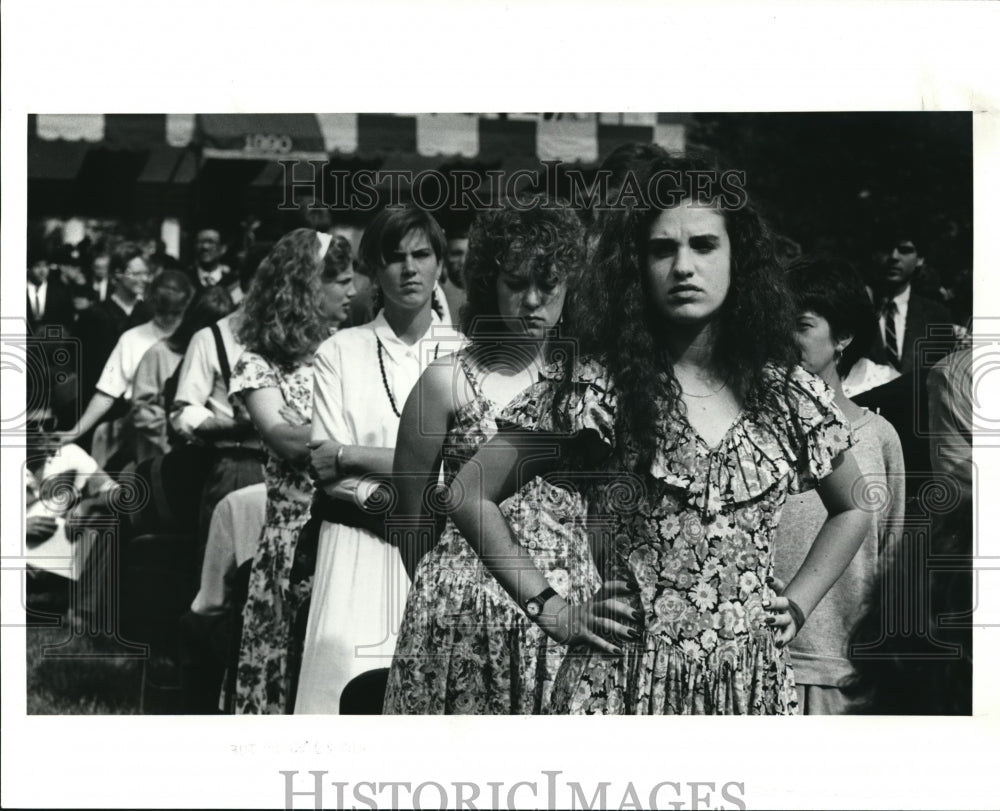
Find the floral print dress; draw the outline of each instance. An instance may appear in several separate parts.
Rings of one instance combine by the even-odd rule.
[[[235,708],[237,713],[288,713],[288,653],[291,631],[290,619],[305,596],[289,586],[291,566],[299,533],[308,520],[314,487],[305,465],[300,467],[280,458],[268,449],[265,476],[267,491],[266,521],[253,562],[243,616],[243,626],[236,682]],[[234,370],[230,386],[230,397],[235,401],[242,400],[249,391],[266,388],[278,388],[286,405],[296,411],[305,423],[310,420],[313,394],[313,371],[311,362],[301,364],[290,373],[284,372],[257,354],[246,350]]]
[[[387,714],[536,714],[545,710],[566,648],[554,643],[527,616],[484,566],[478,556],[449,519],[437,545],[420,562],[409,594],[389,677],[384,709]],[[601,586],[581,520],[586,511],[579,493],[536,478],[500,507],[518,539],[554,589],[571,602],[587,599]],[[456,413],[442,450],[446,481],[450,482],[483,443],[496,433],[497,406],[482,394],[465,349],[458,356],[475,396]]]
[[[571,651],[564,660],[553,691],[551,712],[598,714],[793,714],[798,708],[788,651],[775,646],[762,601],[775,595],[765,583],[775,567],[773,540],[787,493],[806,490],[832,471],[833,460],[852,443],[850,427],[834,404],[832,391],[820,380],[797,366],[790,370],[767,367],[767,393],[757,411],[744,410],[715,448],[710,448],[681,413],[661,413],[659,438],[648,474],[622,474],[615,454],[606,463],[609,479],[589,494],[591,521],[607,533],[612,576],[629,582],[637,593],[631,603],[643,616],[640,640],[621,643],[623,656],[606,655],[587,648]],[[614,449],[616,396],[609,374],[599,362],[589,359],[577,362],[570,396],[561,404],[561,415],[573,431],[591,432]],[[555,431],[551,407],[560,372],[550,367],[551,378],[530,389],[508,407],[503,417],[524,429]],[[626,459],[635,460],[635,448],[626,448]]]

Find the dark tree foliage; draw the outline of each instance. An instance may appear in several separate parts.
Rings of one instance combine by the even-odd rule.
[[[749,194],[778,233],[796,242],[805,253],[835,253],[869,270],[879,250],[887,250],[906,230],[925,256],[930,277],[935,272],[945,286],[953,286],[972,265],[972,115],[967,112],[872,112],[868,113],[779,113],[697,114],[688,137],[689,145],[719,151],[727,165],[746,171]]]

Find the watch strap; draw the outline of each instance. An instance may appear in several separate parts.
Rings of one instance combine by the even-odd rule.
[[[542,608],[549,599],[558,593],[553,587],[549,586],[541,592],[533,597],[528,599],[524,602],[524,606],[529,615],[536,616],[541,613]]]

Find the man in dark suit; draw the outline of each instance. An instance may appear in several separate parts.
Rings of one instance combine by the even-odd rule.
[[[113,292],[113,284],[110,274],[110,255],[103,251],[93,256],[90,267],[89,281],[95,303],[102,303],[108,300]]]
[[[219,231],[214,228],[204,228],[197,233],[195,248],[195,264],[187,271],[195,290],[196,301],[201,291],[220,284],[228,291],[236,304],[242,296],[239,292],[239,280],[230,267],[221,261],[226,250]]]
[[[51,269],[47,260],[40,256],[32,256],[27,271],[27,296],[26,311],[29,327],[32,334],[43,334],[46,326],[60,326],[67,335],[73,324],[75,313],[71,296],[66,287],[50,277]]]
[[[879,317],[879,330],[868,356],[876,362],[891,365],[904,374],[913,371],[915,364],[920,366],[918,340],[929,337],[936,327],[948,331],[952,326],[950,313],[945,306],[918,294],[912,288],[912,280],[923,266],[924,260],[912,238],[904,237],[895,242],[878,270],[873,289],[873,301]],[[940,340],[941,334],[935,334],[936,339]]]
[[[75,379],[61,387],[59,381],[63,376],[58,372],[57,353],[61,353],[73,331],[75,312],[70,291],[57,280],[58,272],[53,270],[43,252],[29,249],[26,291],[26,312],[28,332],[35,339],[28,342],[26,347],[27,363],[34,373],[27,376],[27,403],[36,405],[38,409],[51,408],[58,413],[64,400],[72,397],[75,392]]]
[[[113,292],[108,299],[80,312],[76,331],[82,345],[81,380],[81,392],[85,398],[92,392],[107,360],[122,333],[149,320],[152,315],[142,298],[150,278],[150,273],[139,246],[135,243],[126,242],[115,248],[110,257],[109,268],[113,285]]]
[[[873,281],[873,300],[879,319],[879,328],[869,354],[871,360],[893,366],[902,373],[899,378],[851,398],[858,404],[880,414],[894,426],[901,440],[906,471],[907,515],[923,516],[927,497],[923,489],[932,478],[927,420],[928,410],[926,379],[930,368],[955,346],[955,334],[950,314],[945,306],[918,294],[912,288],[912,281],[925,263],[914,240],[905,235],[904,228],[904,237],[894,242],[890,252],[885,255]]]

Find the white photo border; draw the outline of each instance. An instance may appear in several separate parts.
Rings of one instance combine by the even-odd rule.
[[[83,4],[14,0],[3,5],[2,182],[2,316],[19,316],[26,229],[26,120],[27,113],[395,111],[400,112],[533,109],[725,111],[972,110],[975,153],[975,316],[1000,317],[998,206],[994,189],[1000,188],[1000,86],[995,58],[996,4],[958,2],[702,4],[693,9],[674,4],[490,3],[473,7],[456,3],[345,5],[314,1],[180,2],[144,4],[96,0]],[[547,770],[593,790],[604,780],[615,808],[630,782],[642,797],[658,782],[742,783],[745,807],[991,807],[998,735],[997,627],[975,631],[975,715],[971,718],[356,718],[26,717],[24,630],[10,624],[21,610],[19,589],[4,570],[2,801],[5,807],[284,807],[286,771],[325,771],[323,807],[334,807],[336,781],[475,783],[503,783],[501,803],[518,780],[539,783],[537,800],[525,788],[514,801],[544,807]],[[3,539],[21,535],[19,452],[3,448]],[[983,560],[979,611],[1000,619],[996,573]],[[979,443],[975,454],[984,494],[998,478],[997,450]],[[997,499],[979,499],[978,527],[1000,527]],[[3,400],[24,403],[24,391],[4,374]],[[1000,556],[994,533],[980,533],[978,554]],[[437,807],[438,795],[428,788],[424,807]],[[311,797],[299,796],[295,807],[313,807]]]

